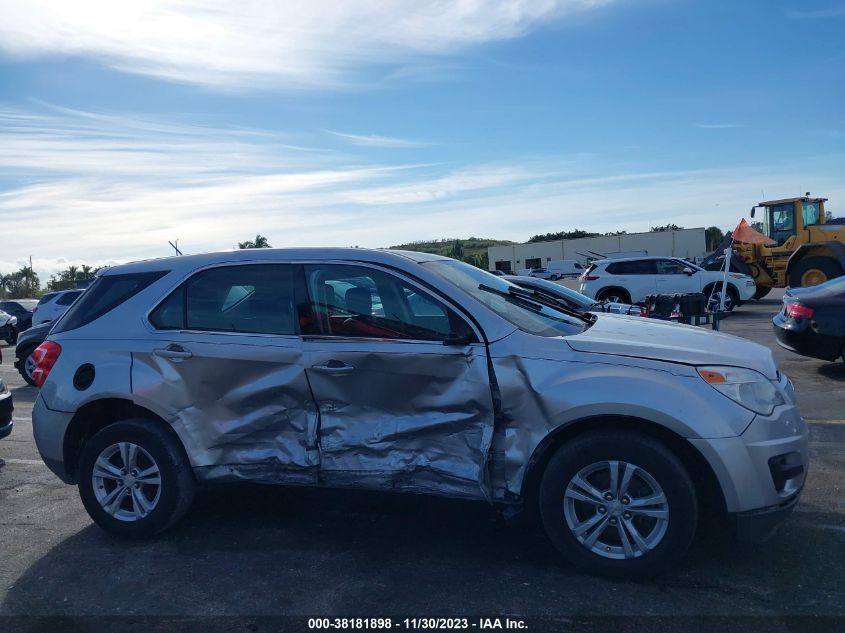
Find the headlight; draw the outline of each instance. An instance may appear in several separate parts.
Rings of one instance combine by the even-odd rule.
[[[740,405],[760,414],[767,415],[771,414],[775,407],[785,403],[783,396],[777,388],[763,375],[753,370],[742,368],[719,366],[709,366],[707,367],[698,367],[697,370],[702,379],[721,393]]]
[[[14,326],[16,325],[18,320],[17,317],[13,316],[9,319],[9,324],[13,325]]]

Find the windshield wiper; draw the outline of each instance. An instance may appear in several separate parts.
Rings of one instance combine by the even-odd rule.
[[[479,284],[479,289],[507,298],[514,298],[523,299],[523,303],[527,303],[530,310],[537,311],[536,307],[530,304],[534,303],[551,308],[566,315],[574,317],[591,325],[598,319],[597,315],[588,313],[580,313],[566,306],[562,305],[558,299],[548,294],[533,290],[528,290],[514,286],[509,286],[506,292],[485,284]]]

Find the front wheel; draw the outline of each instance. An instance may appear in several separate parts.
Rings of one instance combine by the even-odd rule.
[[[91,517],[101,528],[118,536],[134,538],[143,538],[155,535],[169,528],[183,516],[192,502],[195,484],[189,462],[183,448],[174,434],[154,421],[139,418],[113,423],[95,434],[84,446],[80,462],[79,479],[79,491],[83,504]]]
[[[543,475],[540,491],[540,511],[544,527],[551,541],[567,560],[587,572],[605,576],[634,579],[655,576],[678,561],[686,552],[694,537],[697,520],[697,501],[694,487],[686,470],[678,458],[661,443],[640,433],[625,431],[602,431],[578,437],[560,448],[550,461]]]
[[[554,274],[550,276],[550,280],[553,281],[557,281],[559,280],[559,276],[555,274]]]
[[[33,354],[36,348],[37,347],[33,347],[25,351],[19,358],[19,362],[18,366],[19,372],[26,383],[31,386],[36,386],[36,383],[33,377],[33,373],[36,368],[36,363]]]
[[[708,310],[711,312],[718,312],[722,311],[722,293],[721,286],[717,286],[710,288],[706,294],[708,295]],[[732,312],[739,302],[739,296],[733,288],[728,287],[724,302],[724,312]]]

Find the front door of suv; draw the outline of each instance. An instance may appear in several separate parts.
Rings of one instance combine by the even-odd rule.
[[[154,331],[133,355],[132,386],[135,401],[158,412],[174,426],[199,477],[209,479],[251,479],[270,482],[317,483],[317,414],[304,371],[302,345],[295,316],[295,280],[302,278],[293,264],[262,264],[236,264],[209,268],[191,276],[151,312],[149,320]]]
[[[485,347],[468,323],[443,301],[413,281],[375,266],[334,263],[303,266],[310,303],[307,312],[301,316],[308,379],[319,409],[320,481],[328,485],[438,493],[481,499],[487,494],[486,463],[493,430],[493,408]]]
[[[655,261],[656,267],[656,285],[658,294],[680,294],[701,292],[701,277],[696,274],[697,270],[689,266],[685,266],[681,262],[670,259],[659,259]],[[692,270],[693,274],[688,274],[683,270],[686,268]]]

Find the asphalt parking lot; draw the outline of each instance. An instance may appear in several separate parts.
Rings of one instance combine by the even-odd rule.
[[[0,616],[235,616],[225,630],[236,630],[251,616],[418,616],[447,615],[553,617],[564,623],[607,616],[776,616],[769,630],[788,630],[791,616],[845,616],[845,362],[832,364],[796,356],[776,346],[769,321],[780,305],[781,291],[775,291],[764,301],[741,307],[724,324],[723,331],[746,337],[772,348],[782,370],[793,379],[803,415],[811,422],[813,463],[801,504],[771,542],[755,546],[739,546],[715,534],[697,544],[681,568],[648,584],[613,582],[580,574],[560,562],[537,527],[508,523],[483,504],[410,496],[237,485],[203,490],[185,521],[156,541],[122,543],[93,526],[72,487],[64,485],[42,465],[32,440],[30,413],[36,390],[25,385],[13,367],[14,349],[3,346],[0,374],[15,394],[15,431],[0,446]],[[696,619],[682,620],[695,629]]]

